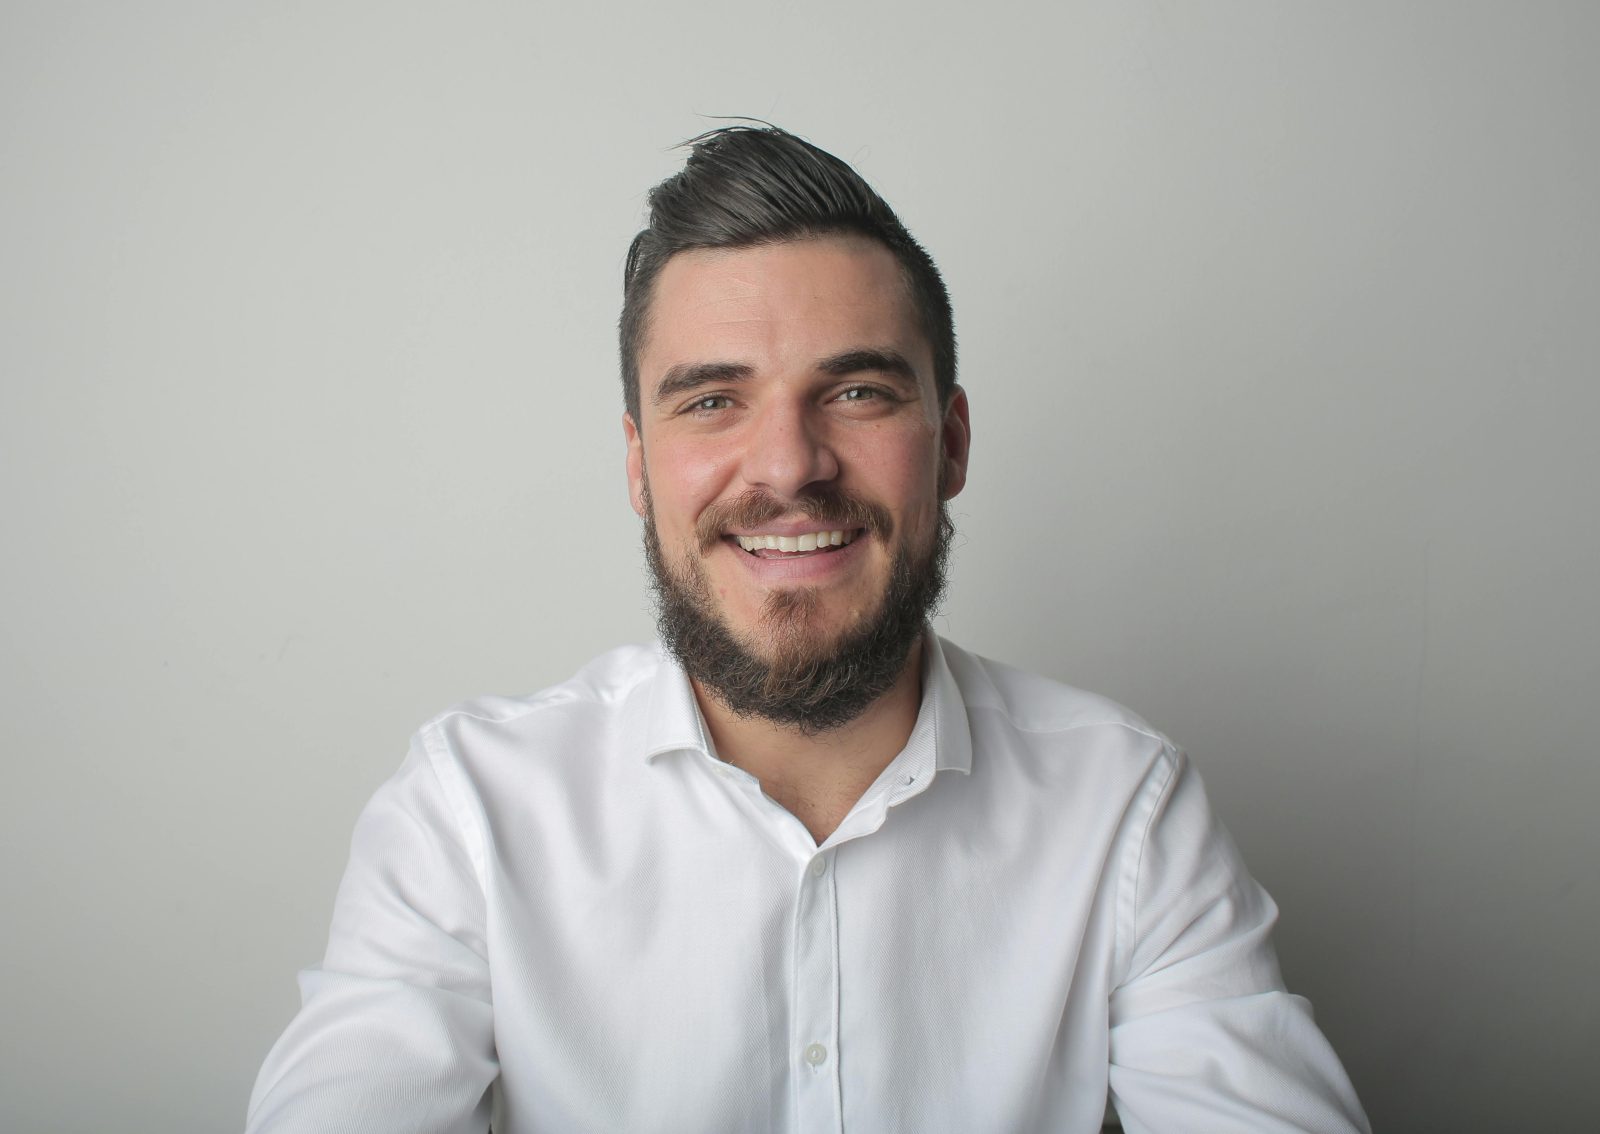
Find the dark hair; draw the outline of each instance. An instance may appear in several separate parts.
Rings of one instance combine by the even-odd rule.
[[[712,130],[683,144],[691,149],[685,168],[650,191],[648,225],[632,241],[624,269],[624,300],[619,329],[622,379],[627,410],[638,424],[640,405],[638,358],[647,329],[654,282],[671,256],[686,250],[747,247],[834,234],[858,234],[882,243],[897,259],[907,280],[909,296],[932,350],[935,386],[942,406],[948,403],[956,383],[956,348],[950,299],[936,266],[883,199],[844,161],[779,128],[765,124],[758,126],[737,125]]]

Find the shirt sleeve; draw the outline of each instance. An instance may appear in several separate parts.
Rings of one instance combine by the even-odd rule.
[[[1110,997],[1110,1087],[1115,1105],[1128,1134],[1154,1134],[1184,1130],[1366,1134],[1370,1128],[1338,1058],[1314,1023],[1309,1002],[1286,991],[1270,939],[1277,906],[1247,872],[1234,845],[1211,810],[1199,778],[1182,753],[1169,749],[1143,788],[1130,815],[1141,836],[1130,843],[1121,889],[1119,959],[1122,980]]]
[[[497,1073],[486,947],[484,886],[464,829],[460,793],[452,799],[423,745],[417,742],[399,772],[377,792],[357,821],[349,864],[338,891],[326,955],[321,966],[300,973],[302,1007],[265,1060],[250,1100],[247,1134],[481,1134],[489,1128],[490,1087]]]

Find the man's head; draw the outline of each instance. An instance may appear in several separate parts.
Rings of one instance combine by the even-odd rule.
[[[880,243],[894,255],[933,358],[935,383],[942,404],[948,404],[956,385],[956,343],[949,294],[933,261],[884,200],[846,162],[777,127],[733,126],[713,130],[685,144],[692,150],[683,170],[656,186],[649,195],[649,222],[631,243],[624,269],[624,300],[620,323],[621,366],[626,409],[639,421],[639,354],[650,331],[652,299],[659,274],[671,257],[688,250],[744,248],[821,236],[855,234]]]
[[[941,588],[950,527],[943,503],[964,485],[968,430],[965,395],[953,385],[953,337],[946,334],[944,370],[903,253],[913,248],[937,288],[946,331],[949,307],[932,265],[876,196],[843,164],[788,135],[736,129],[701,140],[687,170],[652,193],[652,226],[636,240],[629,262],[629,308],[623,318],[624,370],[632,374],[625,429],[633,506],[646,519],[646,547],[657,590],[662,635],[700,687],[733,711],[817,732],[852,720],[899,678]],[[648,243],[657,230],[698,228],[762,233],[747,241],[708,244]],[[848,200],[877,202],[853,221],[820,222],[816,207],[843,192],[819,188],[837,181],[854,187]],[[869,211],[893,222],[897,245],[860,230]],[[706,148],[718,151],[710,182],[689,179]],[[664,190],[671,187],[672,225],[659,225]],[[761,225],[739,223],[746,210],[759,214]],[[716,221],[702,224],[686,200]]]

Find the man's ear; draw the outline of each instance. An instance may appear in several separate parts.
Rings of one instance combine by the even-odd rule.
[[[942,452],[941,457],[943,464],[940,472],[941,498],[947,500],[957,495],[964,487],[967,473],[971,434],[968,401],[964,389],[957,385],[945,411],[941,429]]]
[[[634,511],[643,519],[646,513],[645,501],[644,457],[641,436],[631,414],[625,413],[622,418],[626,444],[626,471],[629,488],[630,501]]]

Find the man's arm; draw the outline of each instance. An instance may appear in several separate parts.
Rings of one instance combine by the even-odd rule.
[[[1171,752],[1136,802],[1133,815],[1142,831],[1137,856],[1123,880],[1123,936],[1117,949],[1122,979],[1110,1002],[1110,1087],[1125,1129],[1135,1134],[1183,1130],[1274,1132],[1367,1132],[1369,1125],[1339,1060],[1313,1022],[1309,1003],[1285,990],[1269,935],[1278,913],[1272,900],[1247,873],[1232,842],[1212,812],[1199,779],[1182,753]]]
[[[484,888],[463,830],[464,800],[448,793],[422,744],[416,743],[401,770],[379,790],[357,821],[350,862],[338,893],[327,952],[322,967],[301,973],[303,1006],[262,1066],[250,1103],[247,1134],[404,1134],[408,1132],[483,1134],[489,1123],[488,1089],[497,1074],[485,941]]]

